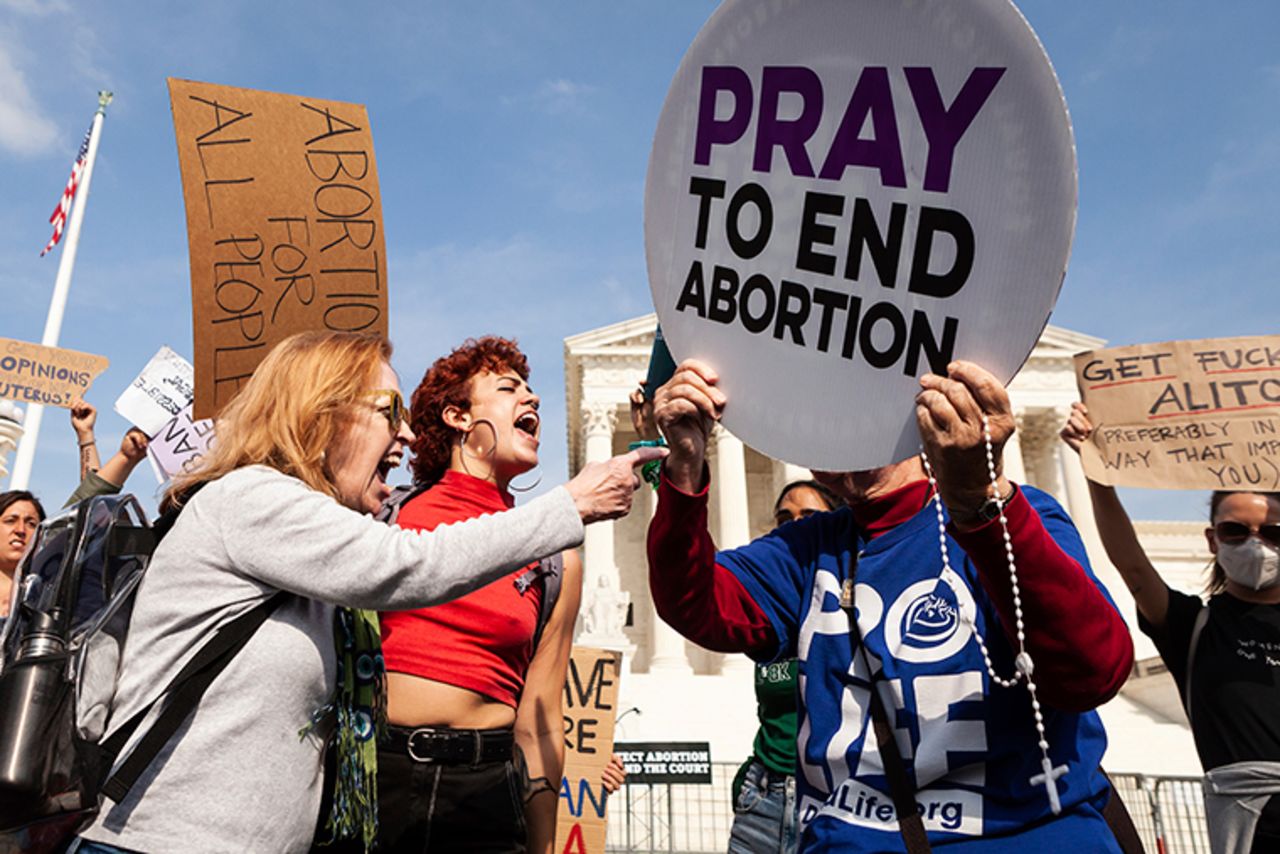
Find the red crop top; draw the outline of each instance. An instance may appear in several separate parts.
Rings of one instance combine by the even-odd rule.
[[[522,596],[514,581],[528,569],[522,568],[505,577],[456,600],[429,608],[381,613],[381,637],[386,668],[477,692],[514,708],[518,703],[533,653],[533,638],[541,605],[542,585],[534,583]],[[400,528],[429,531],[437,526],[510,509],[513,500],[490,483],[450,469],[438,483],[403,506],[397,519]]]

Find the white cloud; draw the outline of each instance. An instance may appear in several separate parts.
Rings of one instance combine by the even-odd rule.
[[[1139,27],[1121,25],[1115,29],[1103,44],[1091,67],[1084,73],[1084,83],[1095,84],[1121,71],[1144,66],[1156,58],[1163,45],[1168,39],[1168,33],[1153,26]]]
[[[0,147],[23,156],[37,155],[47,150],[58,137],[57,126],[41,110],[30,91],[25,74],[16,64],[6,47],[0,44],[0,88],[5,94],[0,100]]]
[[[555,115],[579,111],[585,108],[585,101],[598,90],[598,87],[565,79],[545,80],[534,93],[533,102],[538,108],[548,113]]]
[[[69,11],[69,4],[63,0],[0,0],[0,8],[18,14],[34,16],[43,16],[53,13],[58,13]]]

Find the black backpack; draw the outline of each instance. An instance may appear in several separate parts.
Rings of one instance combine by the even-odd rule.
[[[563,558],[560,552],[540,560],[538,565],[529,569],[514,581],[522,596],[540,578],[543,585],[543,594],[533,641],[536,650],[559,596],[563,579]],[[387,524],[395,524],[404,505],[427,490],[429,486],[397,486],[374,518]]]
[[[104,741],[121,658],[137,590],[158,540],[176,521],[177,511],[162,517],[153,529],[133,495],[93,497],[42,523],[17,572],[11,613],[0,634],[0,829],[0,850],[22,852],[61,851],[97,812],[100,794],[119,802],[196,705],[207,687],[284,597],[278,593],[217,631],[161,693],[166,706],[113,776],[106,778],[118,754],[155,704],[150,704],[125,723],[112,722],[112,735]]]

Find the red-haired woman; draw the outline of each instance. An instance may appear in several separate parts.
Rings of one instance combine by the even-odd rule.
[[[389,742],[379,748],[380,851],[550,851],[563,763],[561,699],[580,594],[582,567],[575,551],[564,551],[560,592],[539,637],[539,616],[548,587],[548,561],[532,564],[455,601],[429,608],[382,614],[383,652],[388,673]],[[489,337],[468,341],[432,365],[413,394],[411,410],[414,483],[430,487],[404,504],[396,521],[401,527],[422,530],[511,508],[510,481],[537,466],[540,428],[539,399],[529,386],[527,359],[509,339]]]

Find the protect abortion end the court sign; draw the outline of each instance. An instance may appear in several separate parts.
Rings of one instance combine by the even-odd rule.
[[[701,358],[715,367],[730,401],[723,420],[732,433],[772,457],[827,470],[867,469],[909,457],[919,446],[913,403],[920,374],[943,372],[952,359],[972,359],[1007,383],[1026,360],[1049,317],[1065,273],[1076,218],[1076,165],[1071,129],[1060,87],[1039,40],[1010,0],[879,2],[875,0],[726,0],[699,33],[676,73],[660,118],[650,159],[645,201],[645,238],[650,285],[661,326],[676,359]]]

